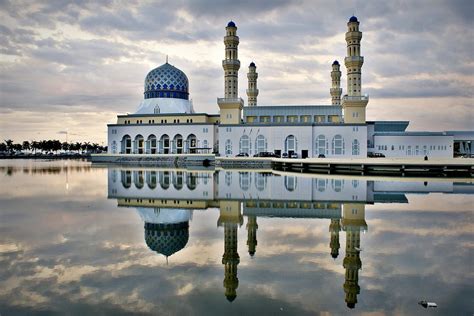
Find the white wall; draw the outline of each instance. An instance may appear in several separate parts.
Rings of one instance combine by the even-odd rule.
[[[285,147],[285,140],[290,135],[296,136],[297,144],[297,153],[301,158],[302,150],[308,150],[308,157],[317,157],[319,153],[316,147],[316,140],[319,135],[325,135],[327,145],[324,155],[327,157],[350,157],[357,158],[366,157],[367,151],[367,126],[338,125],[330,125],[324,126],[320,125],[314,126],[309,125],[305,126],[280,126],[276,125],[260,126],[243,125],[241,126],[219,126],[219,151],[222,156],[226,156],[225,149],[226,140],[230,139],[232,143],[232,154],[227,156],[234,156],[240,153],[240,138],[244,135],[250,136],[251,146],[250,155],[256,154],[256,139],[258,135],[263,135],[267,142],[267,151],[272,152],[279,149],[282,153],[286,152]],[[339,155],[333,154],[332,147],[332,140],[337,135],[342,135],[344,147],[343,154]],[[352,156],[352,143],[356,138],[359,143],[359,156]]]
[[[141,125],[136,125],[133,124],[129,125],[108,125],[108,154],[116,153],[116,154],[120,153],[121,147],[121,142],[124,135],[129,135],[133,141],[137,135],[142,135],[146,141],[148,136],[154,134],[158,141],[162,135],[167,134],[172,141],[176,135],[180,134],[185,141],[190,134],[194,134],[197,139],[197,147],[202,147],[204,140],[207,140],[209,147],[213,146],[215,139],[215,131],[216,125],[212,124],[177,124],[155,125],[149,125],[145,124]],[[113,153],[113,142],[116,141],[116,151]]]
[[[382,136],[376,135],[374,138],[374,152],[381,153],[388,157],[404,157],[409,158],[424,157],[426,154],[428,157],[439,158],[453,158],[453,137],[445,135],[428,135],[424,136],[410,135],[402,135]],[[417,145],[418,147],[418,153],[417,150]]]

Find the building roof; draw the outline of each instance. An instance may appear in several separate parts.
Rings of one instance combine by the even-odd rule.
[[[450,135],[449,135],[445,132],[438,132],[418,131],[411,131],[409,132],[377,132],[373,135],[376,136],[452,136]]]
[[[367,124],[372,125],[374,125],[374,131],[377,132],[404,132],[408,126],[409,125],[409,121],[368,121]]]

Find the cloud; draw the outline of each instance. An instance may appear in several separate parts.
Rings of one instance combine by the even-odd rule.
[[[362,52],[365,58],[363,69],[363,92],[371,94],[368,111],[380,115],[376,105],[401,99],[421,99],[425,105],[408,114],[407,119],[423,115],[430,103],[437,103],[444,98],[458,104],[472,97],[474,63],[472,40],[468,35],[474,23],[468,13],[473,9],[473,1],[424,1],[420,2],[392,1],[365,1],[329,3],[300,0],[221,2],[217,7],[213,1],[153,1],[149,2],[112,0],[98,1],[79,0],[71,1],[55,0],[32,3],[25,1],[3,1],[0,7],[0,44],[3,57],[0,63],[0,111],[12,111],[19,116],[25,111],[78,113],[82,111],[133,112],[142,97],[143,81],[148,71],[163,63],[166,55],[170,55],[170,61],[188,74],[194,106],[200,112],[217,112],[216,97],[222,96],[222,60],[224,27],[229,20],[234,20],[239,28],[241,69],[240,74],[240,95],[245,99],[247,64],[256,61],[259,74],[259,104],[329,104],[330,65],[335,58],[342,63],[346,52],[345,34],[347,18],[354,13],[359,17],[363,33]],[[468,129],[464,112],[453,112],[447,129]],[[438,129],[438,118],[424,122],[428,129]],[[105,140],[105,133],[91,136],[95,142]],[[345,89],[345,70],[343,66],[342,85]],[[105,126],[106,121],[97,121],[97,125]],[[15,139],[24,134],[19,133],[10,137]]]

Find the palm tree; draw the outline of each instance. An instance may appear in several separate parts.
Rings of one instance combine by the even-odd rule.
[[[23,150],[30,150],[31,148],[30,142],[28,141],[23,141],[22,146]]]
[[[7,152],[8,150],[11,154],[13,151],[13,140],[9,139],[7,140],[5,140],[6,148],[7,146]]]

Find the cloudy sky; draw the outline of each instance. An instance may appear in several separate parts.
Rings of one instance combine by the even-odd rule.
[[[368,120],[402,119],[411,121],[410,130],[459,130],[472,128],[474,118],[472,106],[474,81],[474,50],[472,13],[474,9],[473,1],[373,1],[245,0],[241,1],[227,0],[217,2],[209,0],[143,1],[85,0],[15,1],[1,0],[0,8],[0,139],[11,138],[17,141],[26,139],[65,138],[61,131],[69,130],[69,140],[103,142],[106,138],[106,124],[114,122],[116,114],[134,112],[143,96],[143,81],[148,71],[162,64],[168,54],[170,63],[185,71],[190,81],[190,93],[198,112],[217,112],[216,98],[223,95],[223,73],[221,62],[224,55],[223,37],[225,24],[231,19],[236,22],[240,38],[239,55],[242,65],[240,76],[240,95],[245,98],[247,64],[256,62],[259,75],[259,105],[292,104],[330,104],[330,66],[334,58],[342,61],[345,55],[346,20],[354,13],[360,19],[363,33],[362,54],[365,58],[363,69],[363,93],[369,93]],[[343,86],[345,91],[345,67],[343,67]]]

